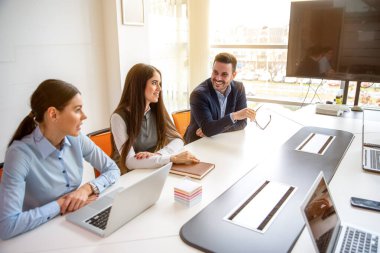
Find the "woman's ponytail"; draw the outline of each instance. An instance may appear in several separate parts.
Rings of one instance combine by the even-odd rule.
[[[25,117],[19,125],[11,140],[8,145],[8,147],[12,144],[14,140],[20,140],[26,135],[30,134],[36,127],[35,117],[33,113],[32,112],[27,116]]]

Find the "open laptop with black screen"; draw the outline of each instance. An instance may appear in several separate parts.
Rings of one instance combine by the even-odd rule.
[[[66,216],[67,220],[101,236],[106,237],[151,206],[159,199],[163,187],[173,163],[169,163],[156,170],[144,178],[130,186],[122,190],[117,189],[93,202]]]
[[[359,229],[347,224],[342,224],[331,196],[322,172],[320,173],[309,191],[301,207],[301,211],[312,239],[315,250],[320,253],[331,252],[380,252],[379,236],[378,234],[374,234],[363,229]]]
[[[373,131],[369,130],[367,124],[372,119],[377,117],[380,118],[380,111],[375,110],[365,109],[363,111],[362,134],[362,169],[375,172],[380,172],[380,134]]]

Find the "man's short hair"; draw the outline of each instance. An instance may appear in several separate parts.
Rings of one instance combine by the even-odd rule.
[[[232,64],[232,69],[234,73],[236,70],[237,60],[235,56],[229,53],[225,52],[224,52],[216,55],[214,59],[214,63],[212,64],[215,64],[215,62],[219,62],[228,64]]]

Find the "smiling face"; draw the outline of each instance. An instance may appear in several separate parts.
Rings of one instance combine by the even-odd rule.
[[[223,94],[224,94],[230,83],[234,78],[236,76],[236,72],[233,71],[233,68],[231,63],[224,63],[216,61],[215,60],[213,67],[213,69],[211,77],[212,84],[214,89],[219,92]]]
[[[62,111],[57,110],[56,119],[56,124],[55,124],[57,131],[61,133],[64,136],[68,135],[73,136],[78,136],[81,129],[82,123],[87,117],[82,110],[82,96],[78,93],[69,101]]]
[[[145,93],[146,107],[148,107],[150,103],[157,103],[158,101],[161,89],[161,78],[160,74],[156,71],[154,71],[153,76],[147,81],[145,89]]]

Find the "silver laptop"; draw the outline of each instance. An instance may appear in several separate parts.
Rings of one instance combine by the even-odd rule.
[[[314,247],[316,252],[324,253],[327,252],[372,252],[370,253],[380,252],[379,235],[360,229],[342,224],[332,199],[322,172],[318,176],[306,197],[301,207],[301,212],[305,220],[306,225],[311,235]]]
[[[363,111],[362,134],[362,169],[376,172],[380,172],[380,133],[374,133],[366,132],[369,130],[365,128],[366,120],[373,118],[380,117],[380,111],[365,109]]]
[[[173,164],[169,163],[151,173],[146,177],[132,185],[124,189],[117,189],[108,194],[74,212],[67,215],[65,219],[95,233],[102,237],[106,237],[151,206],[159,199],[160,195],[168,174]]]

